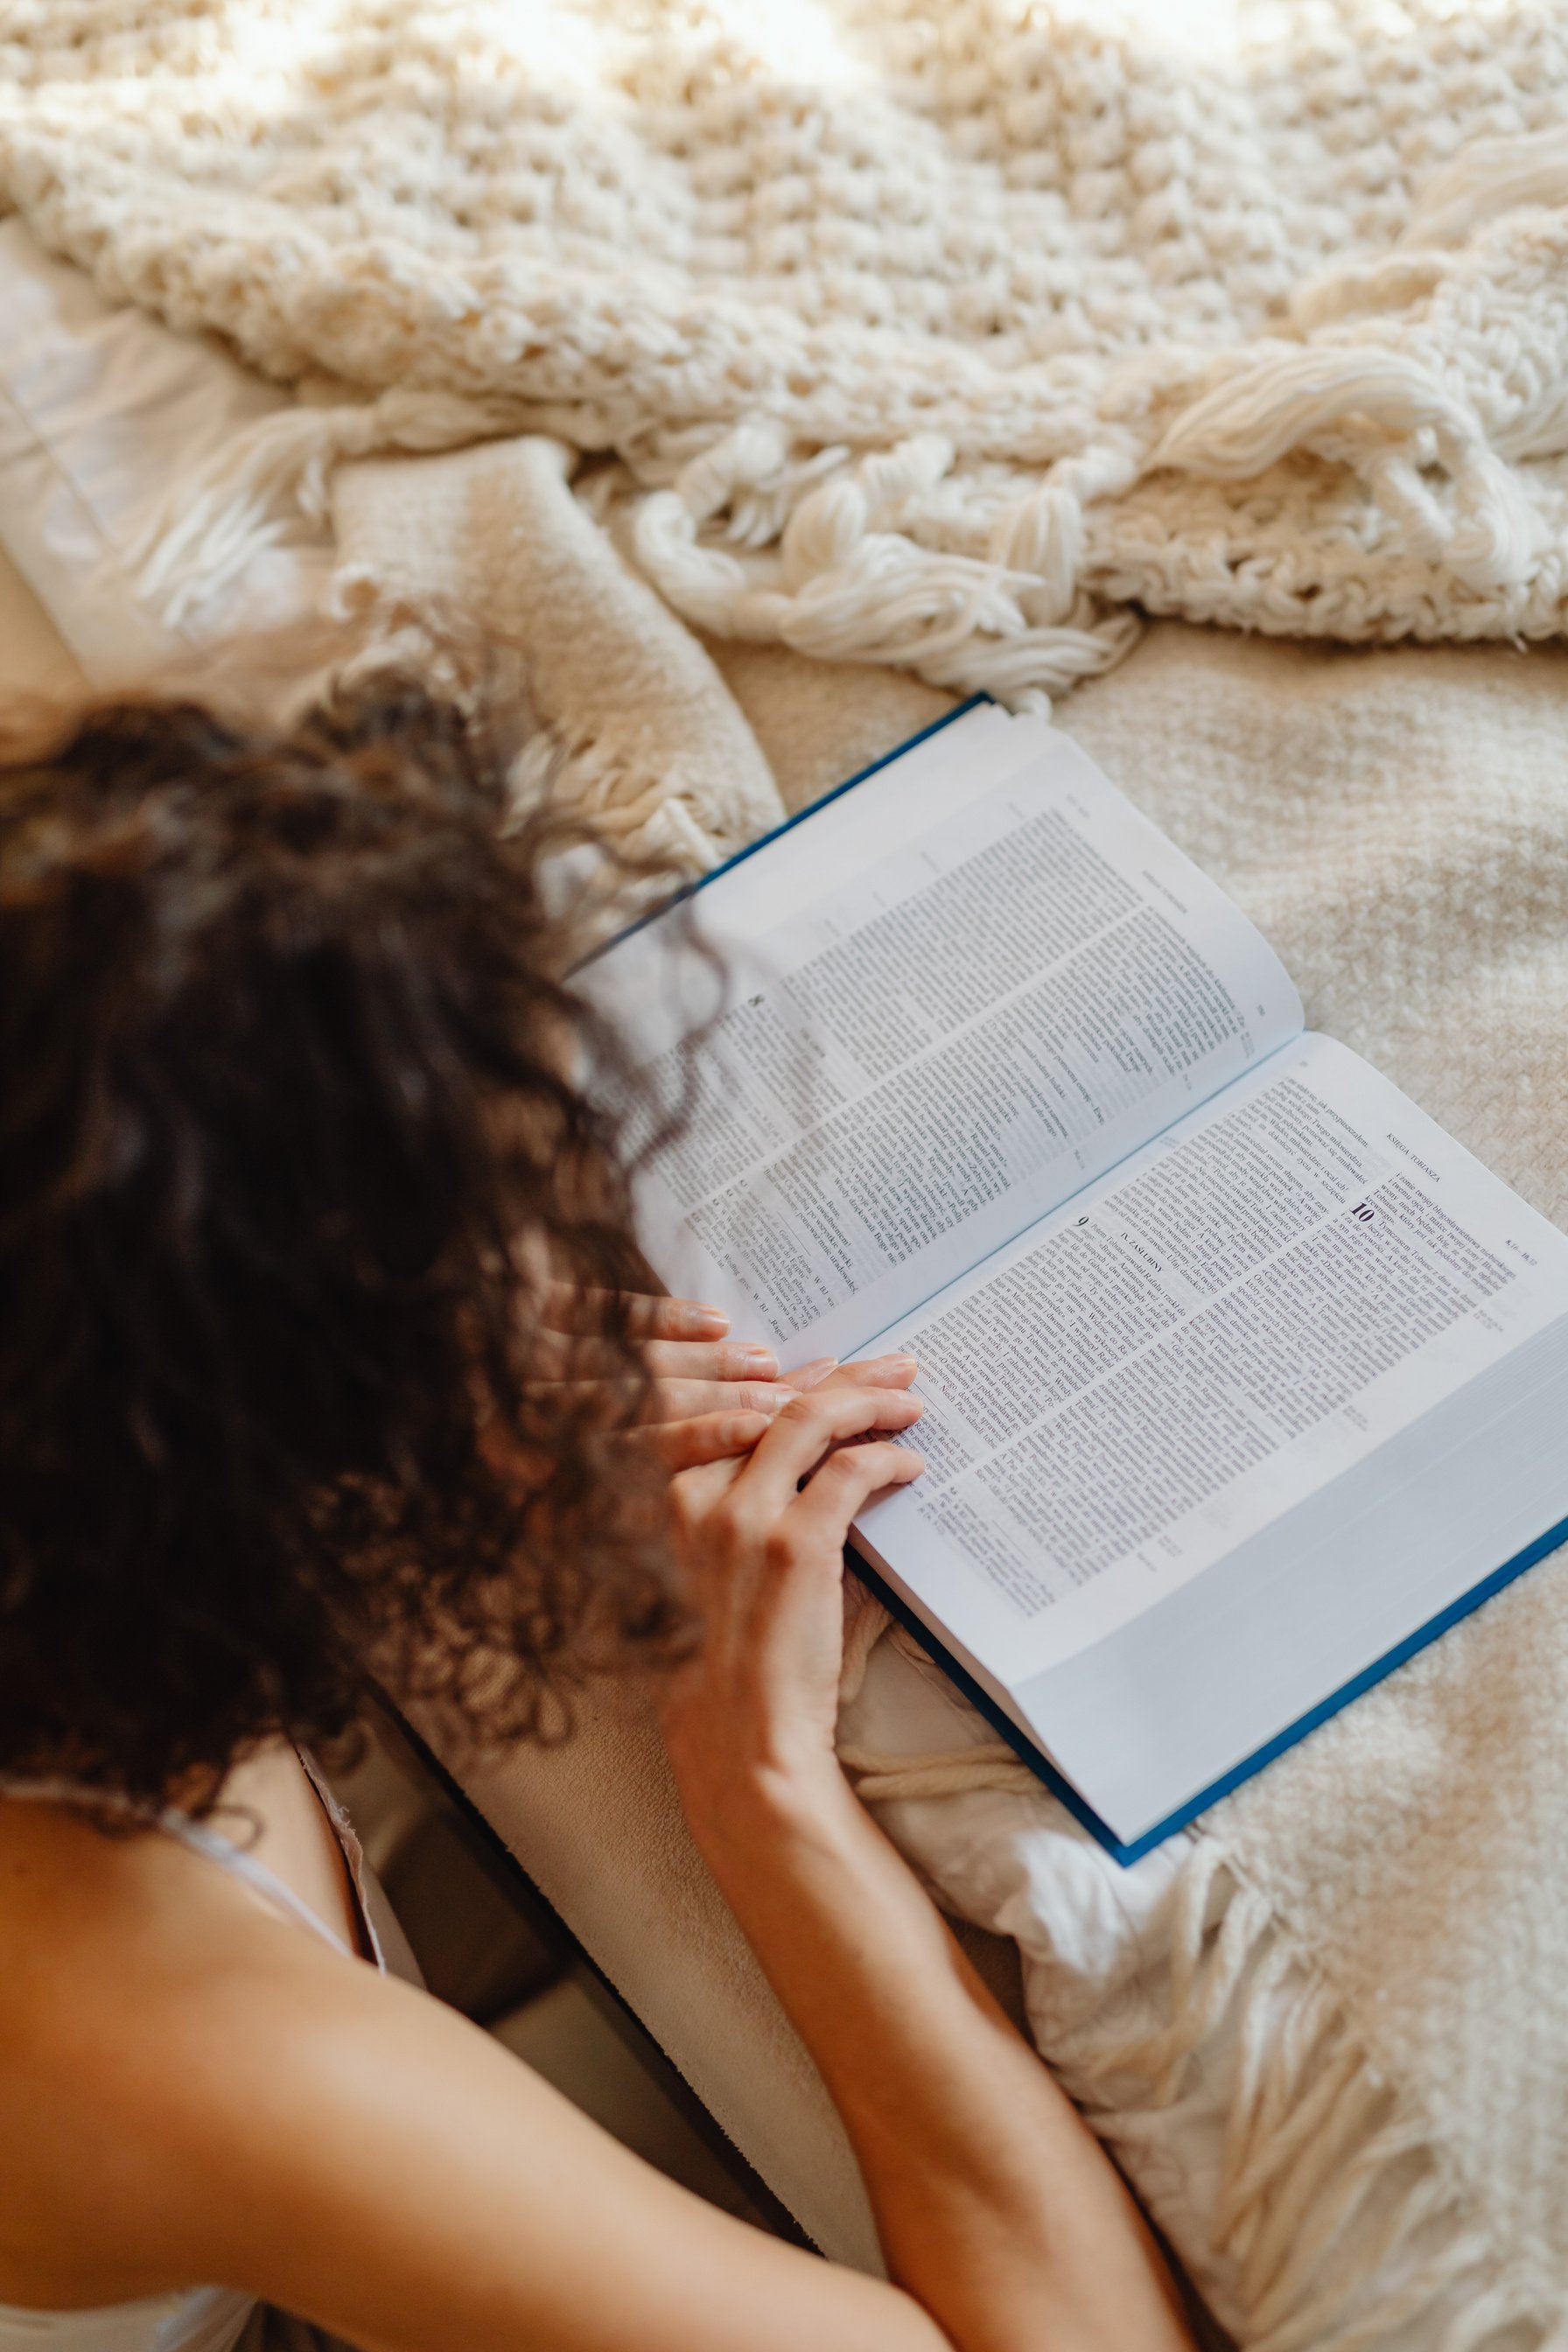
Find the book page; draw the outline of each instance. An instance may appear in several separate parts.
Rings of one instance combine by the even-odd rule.
[[[769,1339],[791,1360],[856,1353],[873,1334],[1300,1032],[1300,1000],[1278,960],[1246,919],[1062,737],[1040,724],[975,713],[991,722],[967,750],[962,720],[941,764],[942,737],[925,748],[925,802],[905,795],[901,759],[700,895],[695,913],[731,975],[728,1007],[693,1047],[711,976],[667,917],[620,944],[590,974],[598,1002],[634,1042],[655,1108],[686,1103],[686,1125],[639,1184],[639,1234],[650,1260],[672,1288],[717,1300],[731,1311],[737,1334]],[[766,924],[769,891],[791,912]]]
[[[1254,1769],[1568,1538],[1568,1316],[1560,1316],[1454,1390],[1354,1464],[1110,1634],[1019,1685],[1003,1704],[1123,1843],[1154,1839]]]
[[[1308,1035],[877,1341],[917,1355],[926,1414],[907,1441],[926,1454],[927,1476],[868,1514],[860,1528],[873,1558],[987,1675],[1014,1692],[1148,1612],[1568,1312],[1568,1242],[1358,1056],[1327,1038]]]

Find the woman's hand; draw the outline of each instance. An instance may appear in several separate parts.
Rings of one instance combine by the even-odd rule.
[[[703,1619],[702,1649],[670,1684],[664,1731],[686,1816],[710,1869],[839,2108],[868,2187],[890,2279],[921,2304],[934,2325],[934,2352],[1035,2352],[1042,2343],[1117,2352],[1192,2352],[1173,2286],[1122,2185],[1068,2102],[974,1974],[908,1866],[851,1791],[833,1754],[842,1644],[842,1546],[852,1520],[879,1492],[920,1475],[921,1455],[890,1441],[918,1419],[910,1358],[847,1370],[784,1406],[747,1458],[689,1469],[670,1482],[675,1548]]]
[[[652,1384],[641,1404],[638,1437],[663,1467],[671,1473],[748,1453],[780,1410],[795,1396],[819,1383],[837,1368],[831,1359],[821,1359],[782,1374],[777,1356],[766,1347],[727,1340],[729,1320],[721,1309],[689,1300],[639,1295],[627,1300],[632,1335],[639,1343]],[[604,1337],[607,1296],[555,1281],[544,1296],[537,1363],[545,1381],[613,1387],[625,1377],[622,1352]]]
[[[703,1627],[701,1652],[673,1677],[666,1701],[665,1733],[688,1818],[705,1849],[747,1832],[754,1799],[811,1793],[838,1775],[833,1748],[843,1635],[842,1552],[850,1524],[875,1495],[920,1476],[921,1455],[890,1441],[915,1423],[922,1407],[907,1391],[916,1369],[911,1358],[895,1357],[845,1369],[784,1405],[745,1458],[717,1461],[679,1473],[669,1488],[672,1542]]]

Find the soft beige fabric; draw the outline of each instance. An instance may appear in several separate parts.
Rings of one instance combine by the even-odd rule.
[[[339,599],[347,611],[379,608],[397,655],[428,663],[432,649],[419,619],[480,626],[488,638],[521,653],[533,700],[549,733],[555,790],[622,848],[679,866],[708,866],[783,818],[784,807],[755,740],[700,646],[625,563],[567,488],[572,454],[551,440],[524,437],[424,459],[370,460],[341,467],[334,484],[333,517],[341,559]]]
[[[584,1699],[571,1741],[462,1769],[467,1791],[718,2121],[816,2242],[835,2258],[868,2270],[881,2267],[868,2205],[844,2130],[813,2063],[783,2013],[689,1836],[652,1714],[637,1694],[608,1690]]]
[[[148,561],[150,528],[172,495],[184,492],[195,467],[222,457],[248,428],[293,404],[209,339],[175,334],[131,306],[108,303],[83,272],[49,258],[18,219],[0,223],[0,541],[94,689],[107,691],[178,671],[189,677],[223,645],[231,678],[239,661],[235,641],[312,622],[332,566],[332,550],[323,532],[308,545],[297,512],[237,530],[228,564],[215,564],[203,594],[184,600],[166,597]],[[310,690],[296,645],[286,666],[297,692]],[[275,658],[260,681],[275,686],[285,664]],[[312,643],[319,660],[324,635],[317,620]]]
[[[1568,228],[1568,54],[1556,12],[1515,0],[1456,12],[1443,0],[1279,0],[1268,8],[1020,0],[105,0],[87,14],[22,0],[5,10],[0,189],[50,244],[176,325],[216,328],[281,380],[324,370],[378,398],[270,421],[222,459],[204,498],[168,513],[172,597],[226,561],[258,490],[298,480],[313,509],[335,455],[440,446],[530,425],[618,456],[642,564],[679,610],[713,633],[915,667],[931,682],[1016,695],[1103,669],[1130,642],[1125,602],[1288,633],[1367,638],[1558,635],[1564,616],[1568,320],[1559,291]]]
[[[795,813],[942,717],[956,705],[954,697],[899,670],[864,668],[847,671],[839,666],[805,660],[782,647],[741,645],[714,638],[709,642],[713,659],[754,733],[786,808]]]
[[[83,674],[26,583],[21,578],[4,549],[0,547],[0,696],[6,699],[22,693],[49,701],[72,699],[82,691]]]
[[[1042,1791],[891,1808],[889,1824],[959,1910],[1024,1938],[1042,2043],[1153,2201],[1188,2263],[1244,2342],[1281,2352],[1311,2347],[1536,2346],[1568,2317],[1568,2260],[1558,2234],[1568,2202],[1568,1912],[1558,1885],[1568,1848],[1568,1767],[1552,1728],[1568,1677],[1568,1562],[1551,1560],[1162,1853],[1151,1929],[1114,1962],[1110,1983],[1152,1951],[1155,1975],[1133,2007],[1102,1997],[1086,2015],[1063,2005],[1051,1942],[1120,1907],[1119,1873],[1079,1874],[1079,1912],[1034,1838],[1062,1839],[1064,1818]],[[1059,719],[1262,923],[1303,985],[1310,1018],[1363,1049],[1549,1214],[1568,1204],[1568,653],[1490,650],[1353,654],[1269,646],[1162,625],[1117,675],[1079,690]],[[553,1892],[640,2007],[652,2003],[665,2043],[787,2196],[823,2115],[810,2074],[769,2080],[760,2121],[715,2048],[774,2047],[781,2027],[759,1983],[720,1954],[724,1934],[646,1733],[598,1727],[582,1754],[511,1759],[476,1784],[484,1808],[521,1853],[550,1852]],[[792,803],[822,785],[837,722],[851,764],[878,753],[860,674],[770,656],[727,666]],[[837,2252],[858,2203],[841,2140],[830,2129],[797,2210]],[[883,682],[887,738],[929,721],[930,697]],[[687,2000],[681,1982],[694,1959],[699,1983],[723,1979],[756,2022]],[[602,1822],[620,1819],[611,1860],[583,1865]],[[906,1678],[892,1711],[912,1720]]]

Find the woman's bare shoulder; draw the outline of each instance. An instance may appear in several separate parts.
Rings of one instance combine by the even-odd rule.
[[[279,2096],[304,2104],[322,2039],[378,1990],[374,1973],[267,1906],[248,1886],[155,1830],[113,1828],[63,1806],[0,1801],[0,2301],[115,2300],[190,2282],[183,2256],[188,2221],[181,2183],[209,2165],[213,2147],[246,2144],[262,2073]]]
[[[104,1840],[80,1824],[20,1829],[0,1805],[0,1886],[26,1890],[0,1929],[0,1967],[32,1942],[24,2009],[0,2029],[0,2300],[47,2305],[115,2301],[210,2280],[256,2292],[346,2337],[413,2352],[525,2342],[557,2352],[619,2345],[633,2352],[789,2352],[815,2334],[857,2352],[940,2352],[943,2338],[905,2296],[797,2252],[710,2208],[642,2164],[466,2019],[266,1909],[218,1873],[193,1881],[201,1858],[135,1840]],[[166,1898],[176,1872],[185,1898],[176,1916]]]

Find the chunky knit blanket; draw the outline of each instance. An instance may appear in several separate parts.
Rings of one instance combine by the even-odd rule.
[[[678,611],[715,633],[917,669],[929,681],[1019,698],[1106,667],[1131,641],[1128,607],[1341,639],[1542,637],[1562,633],[1568,597],[1568,26],[1540,0],[1273,0],[1253,18],[1215,0],[1121,20],[1093,0],[0,0],[0,192],[52,247],[179,326],[216,330],[276,378],[332,377],[341,400],[262,428],[173,514],[150,559],[172,604],[237,562],[281,484],[319,506],[333,457],[542,428],[602,458],[605,505],[630,502],[637,560]]]

